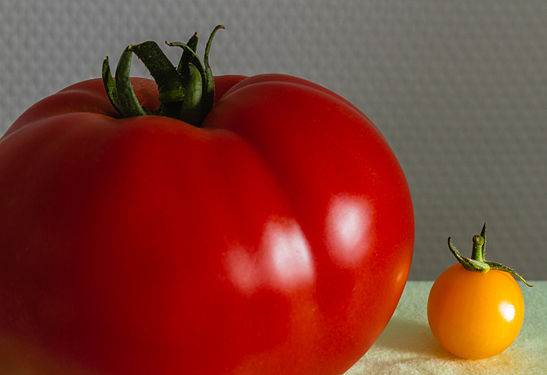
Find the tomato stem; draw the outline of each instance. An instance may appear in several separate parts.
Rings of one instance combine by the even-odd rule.
[[[473,242],[472,254],[471,258],[476,261],[483,262],[485,261],[484,252],[485,239],[480,235],[475,235],[472,240]]]
[[[450,250],[459,262],[466,270],[484,273],[490,270],[497,270],[507,272],[521,280],[527,286],[532,287],[533,285],[529,284],[521,275],[511,268],[502,264],[495,262],[485,260],[486,232],[486,221],[482,228],[480,235],[473,236],[473,245],[471,258],[463,257],[453,244],[450,237],[448,239],[448,245]]]
[[[178,42],[166,43],[170,46],[183,47],[183,53],[176,69],[160,48],[156,42],[148,41],[135,45],[129,45],[122,54],[118,63],[114,80],[111,75],[108,58],[106,56],[103,62],[102,72],[103,82],[107,96],[116,111],[123,117],[139,116],[152,114],[176,118],[199,127],[201,123],[213,106],[214,98],[214,78],[209,63],[209,55],[213,37],[219,29],[225,29],[223,25],[218,25],[213,30],[207,42],[203,64],[196,54],[198,40],[197,33],[193,34],[186,44]],[[154,79],[158,87],[160,107],[153,113],[141,106],[131,85],[129,74],[131,59],[133,53],[142,61]]]

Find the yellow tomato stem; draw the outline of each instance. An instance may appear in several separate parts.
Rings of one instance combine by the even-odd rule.
[[[478,235],[474,235],[476,236],[473,236],[473,245],[471,258],[476,261],[480,262],[484,262],[485,261],[484,250],[485,240],[482,236]]]

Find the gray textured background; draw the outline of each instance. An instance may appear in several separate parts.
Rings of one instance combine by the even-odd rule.
[[[486,256],[512,266],[530,279],[547,279],[546,226],[547,148],[547,1],[490,0],[486,1],[358,1],[308,0],[258,1],[246,0],[184,1],[160,0],[150,1],[0,0],[0,129],[1,133],[32,103],[76,81],[99,76],[103,56],[109,55],[114,65],[126,44],[149,40],[185,40],[196,30],[205,38],[215,24],[224,23],[229,30],[219,32],[211,54],[213,69],[216,74],[236,73],[250,75],[266,72],[280,72],[300,76],[321,84],[344,96],[364,111],[383,132],[403,165],[411,190],[415,207],[416,229],[415,254],[410,279],[433,279],[453,260],[447,249],[446,237],[452,234],[458,247],[466,253],[470,250],[471,236],[479,231],[484,219],[489,222],[489,244]],[[135,75],[146,75],[144,68],[134,58],[133,71]],[[170,51],[169,55],[175,62],[179,51]]]

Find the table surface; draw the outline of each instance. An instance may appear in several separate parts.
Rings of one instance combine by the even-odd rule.
[[[524,298],[526,311],[523,325],[518,337],[508,349],[496,356],[481,360],[466,360],[457,358],[446,351],[439,345],[429,329],[426,309],[428,297],[433,281],[409,281],[406,286],[394,315],[377,341],[370,349],[345,375],[380,374],[441,374],[445,375],[456,374],[510,374],[543,375],[547,374],[547,313],[547,281],[535,281],[532,289],[519,282]]]

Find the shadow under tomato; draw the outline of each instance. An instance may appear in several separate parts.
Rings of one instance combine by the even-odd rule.
[[[413,320],[394,318],[389,323],[375,344],[378,348],[382,348],[399,352],[413,353],[425,357],[431,357],[447,359],[455,359],[457,358],[444,350],[438,343],[431,332],[427,324]]]

